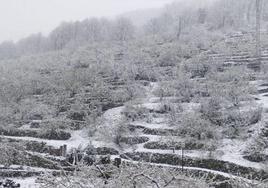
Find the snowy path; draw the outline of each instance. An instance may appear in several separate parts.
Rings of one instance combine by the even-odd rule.
[[[224,139],[222,142],[222,143],[217,150],[222,155],[218,156],[217,155],[217,159],[228,162],[231,162],[245,167],[249,167],[257,169],[263,169],[264,165],[264,164],[253,162],[247,160],[243,158],[243,152],[246,147],[248,143],[248,141],[246,141],[235,139]]]

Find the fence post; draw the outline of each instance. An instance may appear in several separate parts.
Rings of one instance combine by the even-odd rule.
[[[60,147],[61,155],[62,157],[66,157],[67,153],[67,145],[64,145]]]
[[[185,145],[183,142],[181,145],[181,159],[182,173],[184,170],[184,149]]]
[[[173,154],[175,154],[175,147],[172,147]]]

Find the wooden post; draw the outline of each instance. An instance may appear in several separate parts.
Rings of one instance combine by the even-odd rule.
[[[65,143],[63,146],[63,155],[61,156],[66,157],[67,153],[67,145]]]
[[[184,170],[184,151],[182,146],[181,150],[182,154],[181,162],[182,168],[182,173]]]
[[[60,156],[65,157],[66,157],[67,153],[67,145],[62,145],[64,146],[60,146]]]
[[[172,147],[173,154],[175,154],[175,147]]]
[[[59,152],[59,156],[63,156],[63,146],[60,146]]]
[[[181,145],[181,159],[182,173],[184,170],[184,149],[185,145],[183,142]]]
[[[49,155],[52,155],[52,146],[48,146],[48,151]]]

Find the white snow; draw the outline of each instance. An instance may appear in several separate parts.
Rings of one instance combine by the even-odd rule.
[[[262,169],[263,165],[259,163],[253,162],[251,162],[243,158],[243,154],[242,154],[246,147],[248,143],[249,142],[241,140],[235,139],[223,139],[221,146],[218,147],[217,151],[222,153],[222,155],[217,157],[219,159],[225,161],[231,162],[242,166],[255,168],[258,169]]]
[[[19,188],[39,188],[40,186],[40,184],[36,183],[37,178],[35,177],[32,177],[28,178],[10,178],[17,183],[18,183],[22,186]]]
[[[83,130],[75,131],[71,131],[71,138],[68,140],[51,140],[29,137],[22,137],[4,136],[2,137],[22,140],[44,142],[48,145],[56,147],[59,147],[66,144],[69,152],[73,148],[79,147],[83,149],[90,144],[94,145],[95,147],[108,146],[118,149],[110,140],[104,140],[99,132],[96,137],[92,138],[88,136],[88,129],[84,128]],[[234,163],[242,166],[255,168],[256,169],[262,169],[264,164],[251,162],[243,159],[243,152],[250,141],[250,139],[246,140],[232,139],[223,139],[220,146],[218,148],[214,153],[213,157],[216,159]],[[102,117],[98,129],[100,129],[107,133],[110,131],[116,131],[119,125],[121,125],[125,120],[121,113],[124,108],[124,106],[107,110]],[[140,105],[149,109],[159,110],[162,104],[157,102],[158,98],[154,96],[153,92],[158,87],[158,83],[151,83],[146,92],[146,97],[140,100],[144,102]],[[162,129],[171,129],[167,122],[167,118],[159,115],[159,117],[153,118],[151,123],[147,123],[142,121],[136,121],[130,124],[137,126],[140,125],[147,128]],[[166,153],[171,154],[174,150],[159,150],[145,149],[141,143],[131,148],[125,148],[123,152],[129,152],[134,151],[141,152]],[[208,151],[198,150],[185,150],[184,155],[189,157],[204,158],[209,158],[210,154]],[[178,142],[184,140],[179,137],[138,134],[141,136],[149,137],[150,141],[166,141],[174,139]],[[35,183],[35,178],[27,178],[25,179],[17,179],[16,182],[22,182],[23,187],[32,188],[39,186]],[[230,174],[206,169],[189,167],[185,167],[185,169],[200,170],[217,174],[232,178],[239,178]],[[185,111],[192,111],[200,107],[200,104],[196,103],[183,103],[182,106]],[[265,108],[268,108],[268,97],[264,97],[265,93],[257,96],[262,100],[256,101]],[[156,165],[177,168],[182,168],[178,166],[159,164],[151,164]],[[181,155],[181,150],[175,150],[175,154]],[[262,82],[258,81],[250,84],[259,84]],[[260,126],[252,127],[255,130],[260,128]],[[264,152],[268,154],[268,149]],[[28,128],[28,126],[24,126],[24,128]],[[268,87],[260,87],[263,88],[268,88]]]
[[[131,125],[138,126],[142,126],[146,128],[157,129],[161,129],[159,128],[163,129],[167,129],[171,127],[166,123],[164,123],[162,122],[164,121],[163,118],[161,122],[163,123],[160,123],[146,123],[148,122],[139,121],[131,122]]]

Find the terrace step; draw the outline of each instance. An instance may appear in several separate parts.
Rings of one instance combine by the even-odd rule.
[[[153,163],[160,164],[165,164],[179,166],[195,167],[202,168],[219,171],[246,178],[251,177],[254,179],[259,180],[263,180],[268,178],[268,173],[262,170],[258,170],[250,167],[246,167],[242,166],[229,162],[213,159],[203,159],[187,157],[183,157],[179,155],[173,154],[149,153],[151,152],[131,152],[120,155],[121,158],[136,161],[140,161]]]

